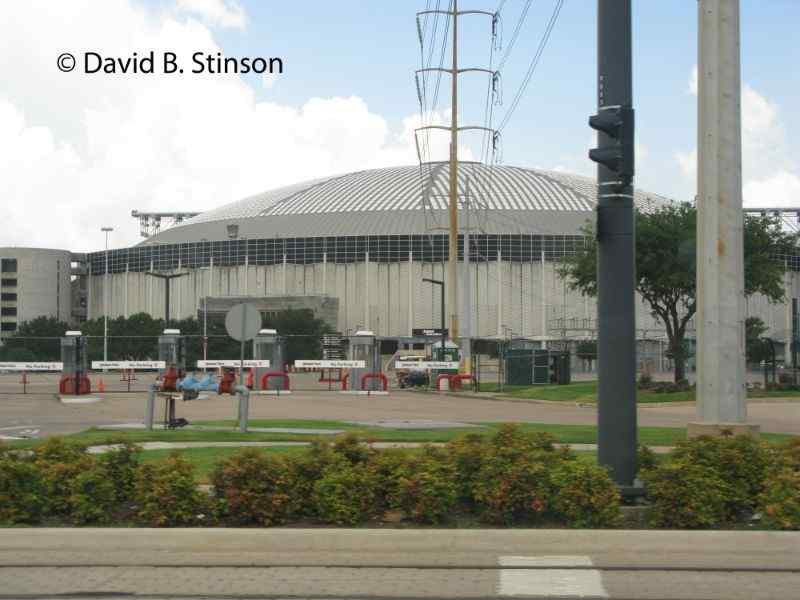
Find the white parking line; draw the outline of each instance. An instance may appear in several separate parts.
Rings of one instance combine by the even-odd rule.
[[[513,569],[499,569],[498,596],[570,597],[602,599],[610,598],[604,587],[600,571],[593,569],[566,569],[558,567],[591,567],[593,564],[589,556],[502,556],[498,558],[500,567],[517,567]],[[535,567],[528,570],[520,567]]]

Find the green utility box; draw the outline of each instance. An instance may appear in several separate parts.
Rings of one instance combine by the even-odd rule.
[[[554,384],[565,385],[571,383],[571,360],[569,352],[553,351],[542,349],[518,348],[510,348],[504,352],[506,378],[504,382],[508,385],[539,385]]]

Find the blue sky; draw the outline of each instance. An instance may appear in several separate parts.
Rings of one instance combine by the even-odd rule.
[[[415,161],[411,132],[419,111],[412,72],[421,65],[414,13],[425,8],[427,0],[280,0],[34,0],[5,5],[0,27],[0,193],[13,207],[3,243],[62,245],[75,249],[96,247],[95,230],[105,223],[117,227],[119,245],[137,241],[129,210],[204,210],[274,187],[324,175]],[[800,45],[797,41],[800,6],[799,0],[742,0],[743,137],[745,202],[764,205],[800,203],[800,114]],[[693,0],[634,0],[634,87],[639,151],[636,183],[640,188],[681,199],[693,198],[696,100],[689,87],[697,56],[697,2]],[[586,120],[595,110],[596,0],[566,0],[541,62],[523,98],[503,134],[503,164],[594,174],[594,168],[585,155],[594,138]],[[64,50],[78,52],[91,49],[111,56],[152,49],[223,51],[226,56],[282,56],[286,73],[265,83],[260,76],[168,77],[66,75],[55,70],[55,57]],[[498,118],[506,114],[557,0],[534,0],[520,36],[503,71],[504,105],[494,109]],[[462,66],[488,66],[489,22],[481,17],[463,17],[460,49]],[[459,110],[462,124],[482,124],[486,79],[478,75],[463,76]],[[506,0],[502,12],[504,49],[508,43],[526,0]],[[460,9],[496,10],[499,1],[460,0]],[[447,119],[449,81],[444,78],[438,108]],[[478,155],[479,139],[464,135],[461,146]],[[53,203],[53,197],[71,197],[76,204]],[[43,217],[32,225],[31,210]]]
[[[418,108],[411,72],[420,65],[414,13],[425,8],[424,0],[344,0],[337,2],[241,2],[249,18],[245,31],[226,31],[219,38],[230,54],[275,53],[286,57],[287,74],[271,89],[258,91],[264,99],[297,105],[314,96],[360,96],[371,109],[395,124]],[[681,175],[674,154],[695,147],[696,99],[688,92],[690,74],[697,61],[697,2],[634,0],[634,89],[639,144],[644,147],[640,157],[639,186],[685,200],[693,196],[693,184]],[[511,165],[564,168],[592,174],[593,168],[584,157],[592,136],[586,125],[587,116],[594,112],[597,2],[590,0],[567,0],[532,82],[503,134],[503,163]],[[800,5],[796,0],[742,0],[742,80],[779,108],[787,140],[800,136],[800,117],[794,109],[800,100],[800,45],[797,41]],[[504,94],[508,105],[526,71],[554,5],[554,0],[534,0],[520,37],[503,71]],[[461,48],[463,64],[485,65],[488,58],[488,33],[482,17],[465,17]],[[478,87],[474,80],[465,84],[460,98],[463,122],[482,122],[483,83]],[[505,45],[509,40],[526,0],[506,0],[502,12]],[[461,9],[497,9],[497,2],[461,1]],[[446,94],[438,106],[449,107]],[[505,105],[497,113],[505,114]]]

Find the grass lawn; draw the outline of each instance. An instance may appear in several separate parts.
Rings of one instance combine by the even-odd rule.
[[[182,430],[149,432],[141,430],[129,431],[92,429],[66,436],[69,440],[89,445],[101,444],[124,440],[133,442],[160,441],[188,442],[217,441],[231,442],[240,441],[308,441],[317,437],[313,435],[286,433],[241,433],[232,429],[227,431]],[[334,421],[286,421],[252,420],[249,424],[253,427],[286,427],[289,422],[292,427],[322,429],[347,429],[368,440],[395,442],[446,442],[466,433],[492,434],[502,423],[481,423],[484,428],[463,428],[411,430],[353,426]],[[550,433],[561,443],[597,443],[597,428],[593,425],[572,425],[533,423],[518,423],[523,430]],[[685,428],[639,427],[639,441],[645,445],[663,446],[672,445],[685,438],[686,432]],[[791,439],[792,435],[763,433],[761,438],[772,443]],[[43,441],[36,439],[11,442],[12,447],[32,447]],[[233,426],[233,421],[215,421],[211,422],[196,422],[197,425]]]
[[[503,386],[502,394],[513,398],[555,401],[568,401],[586,403],[595,403],[597,398],[597,381],[587,381],[561,385],[509,386]],[[668,393],[649,392],[640,390],[637,396],[638,403],[676,402],[695,401],[695,391],[688,391]],[[800,397],[800,391],[778,391],[748,390],[748,398],[765,398]],[[498,384],[481,384],[481,392],[501,392]]]
[[[142,462],[152,462],[161,460],[173,453],[177,453],[194,465],[196,480],[200,483],[208,483],[210,473],[215,463],[241,451],[241,448],[213,448],[196,448],[172,450],[150,450],[142,453]],[[304,447],[291,447],[251,448],[256,451],[268,454],[280,454],[301,453],[307,451]]]

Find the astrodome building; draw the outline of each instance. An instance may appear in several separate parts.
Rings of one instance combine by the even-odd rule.
[[[290,306],[312,308],[341,333],[366,328],[382,336],[408,336],[414,329],[440,326],[440,288],[423,282],[423,278],[447,279],[448,242],[447,231],[448,163],[375,169],[322,178],[261,193],[201,214],[129,248],[113,250],[109,255],[109,275],[105,275],[105,252],[88,255],[88,318],[101,316],[105,281],[110,285],[109,316],[147,312],[158,318],[164,315],[164,280],[147,276],[147,272],[186,273],[171,282],[170,311],[172,318],[196,317],[210,306],[216,311],[246,297],[260,304],[262,311]],[[583,226],[594,221],[596,185],[590,178],[539,169],[460,163],[459,174],[459,273],[459,296],[469,300],[461,305],[460,326],[473,337],[523,336],[541,340],[595,336],[596,302],[570,290],[556,272],[558,262],[584,243]],[[645,338],[664,330],[640,301],[636,327]],[[671,200],[637,189],[634,202],[640,210],[649,211]],[[786,328],[783,307],[764,307],[767,323],[776,331]],[[469,261],[464,264],[466,238]]]

